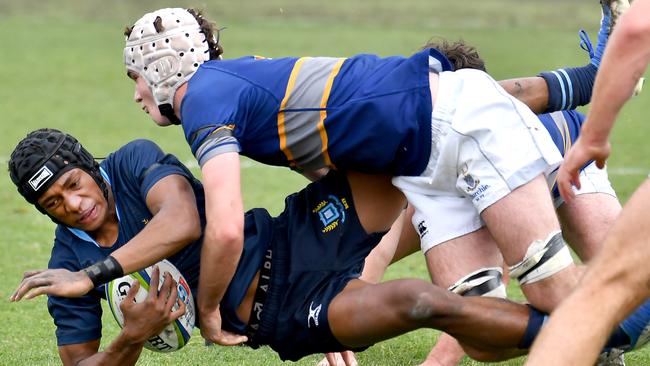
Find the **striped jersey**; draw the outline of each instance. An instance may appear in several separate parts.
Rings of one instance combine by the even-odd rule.
[[[435,49],[427,49],[408,57],[381,57],[365,54],[344,58],[312,57],[270,59],[255,57],[210,61],[202,64],[191,79],[181,105],[181,120],[186,138],[200,165],[217,155],[226,152],[237,152],[268,165],[288,166],[299,171],[311,171],[326,167],[396,175],[419,175],[425,168],[430,155],[432,106],[429,85],[429,73],[451,70],[452,66],[446,58]]]

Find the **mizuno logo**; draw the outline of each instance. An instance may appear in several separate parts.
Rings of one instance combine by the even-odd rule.
[[[43,185],[45,183],[54,175],[46,166],[44,166],[32,176],[29,181],[30,185],[34,191],[38,191]]]
[[[322,304],[319,304],[316,308],[312,308],[313,302],[310,304],[307,322],[308,324],[308,328],[312,327],[310,321],[312,318],[316,327],[319,325],[318,317],[321,310]]]

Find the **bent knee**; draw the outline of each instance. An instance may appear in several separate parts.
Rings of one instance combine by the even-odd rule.
[[[444,289],[433,285],[425,281],[418,280],[414,280],[408,287],[402,297],[405,306],[403,307],[405,319],[406,318],[416,322],[423,322],[435,317],[444,316],[450,312],[451,301],[445,301],[453,295]]]

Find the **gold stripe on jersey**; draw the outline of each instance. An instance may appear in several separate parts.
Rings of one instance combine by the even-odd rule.
[[[304,61],[304,58],[300,58],[296,63],[290,75],[284,98],[281,103],[280,110],[278,113],[278,131],[280,144],[280,148],[283,152],[288,160],[293,167],[294,161],[291,151],[287,147],[286,139],[285,122],[285,117],[284,110],[295,85],[296,78]]]
[[[332,163],[327,149],[328,147],[328,138],[327,133],[325,129],[324,122],[327,117],[327,112],[326,108],[329,97],[334,79],[338,74],[343,63],[346,59],[340,59],[335,65],[328,78],[321,102],[321,106],[320,119],[318,125],[318,129],[321,137],[322,143],[322,150],[323,156],[325,160],[325,164],[330,167],[335,168],[334,164]]]
[[[324,123],[327,116],[327,105],[335,78],[338,74],[345,59],[341,58],[313,57],[302,57],[296,62],[288,80],[286,91],[278,113],[278,132],[280,143],[280,148],[286,156],[292,167],[301,170],[315,170],[325,167],[333,167],[328,151],[328,136]]]

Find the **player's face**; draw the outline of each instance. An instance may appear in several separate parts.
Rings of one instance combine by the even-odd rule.
[[[81,169],[74,168],[59,177],[38,200],[38,204],[45,209],[48,214],[67,226],[77,228],[89,232],[99,229],[107,220],[109,216],[109,207],[101,189],[90,175]]]
[[[153,96],[150,88],[143,77],[141,77],[136,73],[132,71],[128,71],[127,74],[135,83],[134,100],[141,108],[146,113],[152,118],[155,123],[161,126],[167,126],[171,124],[169,120],[161,114]]]

